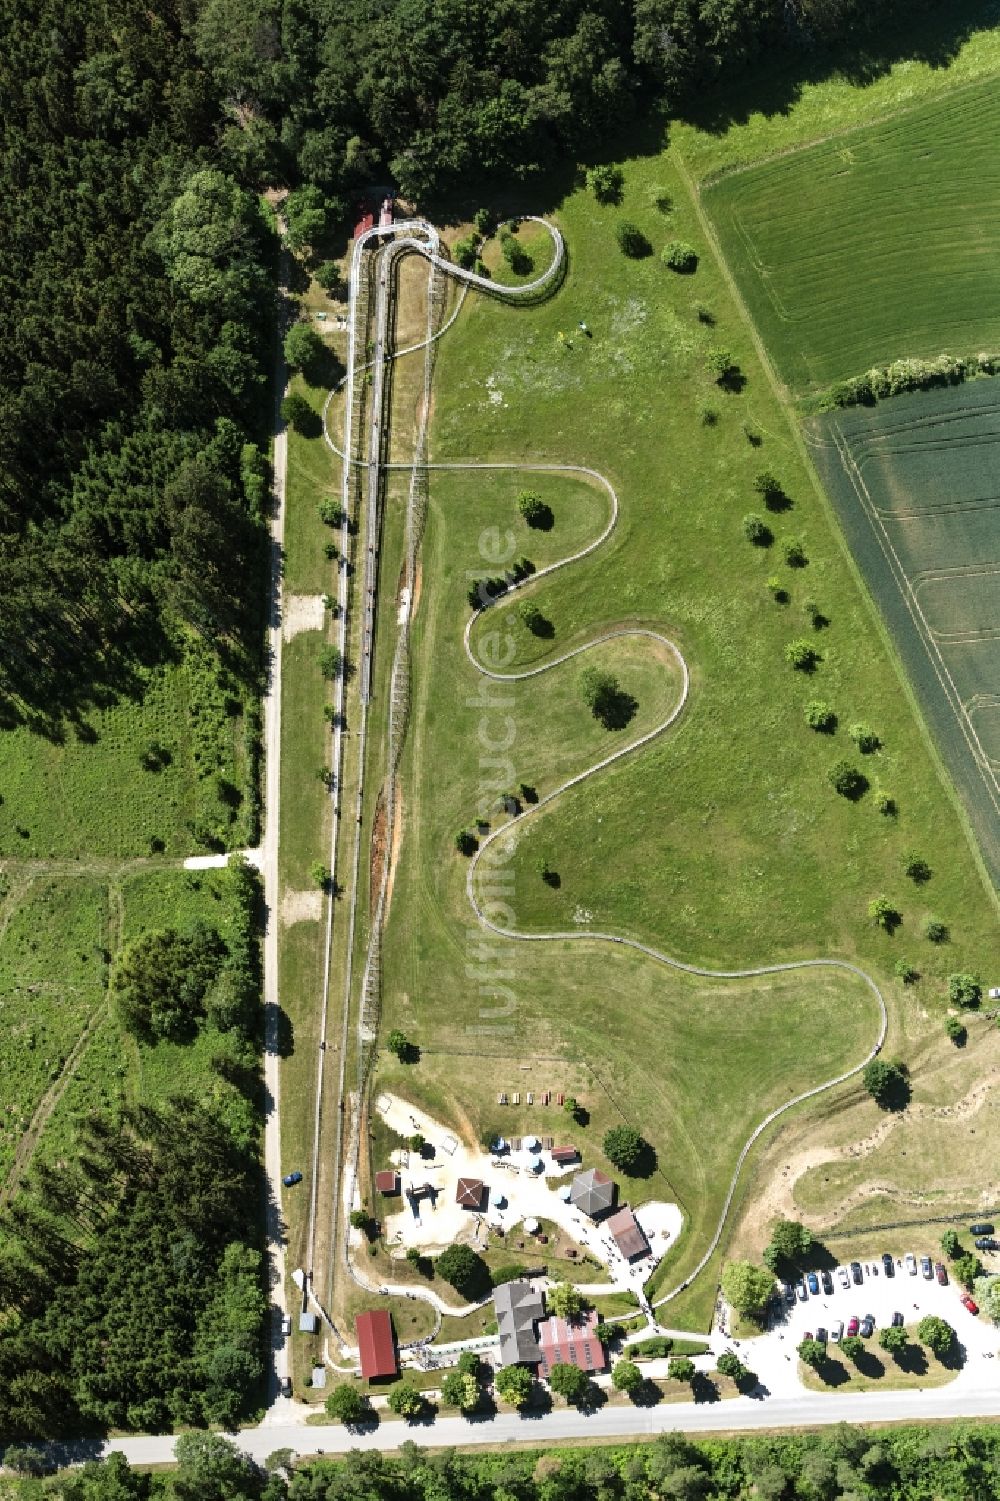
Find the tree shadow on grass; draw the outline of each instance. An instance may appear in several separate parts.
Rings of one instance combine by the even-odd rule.
[[[918,1344],[910,1342],[892,1357],[897,1368],[909,1375],[924,1376],[929,1372],[929,1364],[926,1351]]]
[[[867,1379],[876,1380],[884,1376],[886,1368],[885,1363],[871,1350],[865,1349],[853,1362],[859,1375]]]
[[[827,1387],[836,1388],[846,1383],[850,1378],[850,1373],[842,1361],[827,1354],[815,1369],[819,1377]]]
[[[658,1160],[655,1148],[648,1142],[643,1140],[635,1160],[629,1167],[628,1174],[630,1178],[647,1179],[657,1171]]]
[[[594,711],[601,724],[608,730],[619,731],[627,727],[635,715],[639,707],[637,699],[631,694],[617,686],[604,691]]]
[[[721,1391],[715,1381],[707,1374],[703,1372],[697,1372],[691,1382],[691,1393],[694,1403],[706,1404],[721,1402]]]

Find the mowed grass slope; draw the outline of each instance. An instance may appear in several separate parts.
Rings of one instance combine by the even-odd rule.
[[[903,356],[930,357],[945,351],[964,353],[1000,346],[1000,163],[995,146],[1000,130],[1000,90],[992,80],[960,89],[864,129],[837,136],[746,171],[729,174],[705,188],[702,195],[745,300],[782,377],[796,392],[807,393]]]

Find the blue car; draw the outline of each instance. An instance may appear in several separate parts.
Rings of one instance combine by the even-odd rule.
[[[297,1184],[302,1181],[303,1175],[300,1171],[294,1171],[284,1176],[282,1180],[284,1186],[289,1188]]]
[[[817,1276],[815,1272],[808,1272],[806,1279],[810,1294],[817,1295],[819,1292],[819,1284]]]

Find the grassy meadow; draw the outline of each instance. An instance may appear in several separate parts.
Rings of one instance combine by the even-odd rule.
[[[996,911],[898,673],[788,422],[754,354],[753,341],[703,237],[682,175],[669,154],[627,165],[622,209],[600,206],[583,190],[566,199],[557,214],[570,248],[570,274],[555,299],[530,311],[472,297],[439,349],[432,459],[587,463],[609,475],[622,500],[618,529],[594,555],[527,588],[552,633],[533,636],[510,603],[497,605],[473,630],[473,649],[516,670],[540,666],[616,626],[654,626],[679,644],[693,673],[690,702],[673,730],[516,826],[510,863],[514,925],[526,931],[597,928],[634,935],[684,960],[725,968],[826,953],[863,963],[887,990],[895,1039],[909,1030],[909,1004],[891,972],[901,953],[921,964],[918,1031],[940,1025],[948,970],[983,966],[992,946]],[[640,638],[626,638],[522,683],[488,685],[464,657],[467,584],[488,554],[543,563],[579,547],[579,483],[548,479],[553,529],[535,534],[518,519],[515,496],[538,477],[434,473],[414,634],[414,707],[405,761],[404,831],[385,946],[383,1027],[401,1026],[426,1052],[397,1086],[454,1121],[497,1123],[498,1063],[477,1070],[471,1059],[516,1054],[592,1070],[602,1084],[585,1140],[586,1160],[599,1163],[603,1124],[622,1115],[642,1128],[657,1152],[653,1176],[622,1185],[627,1198],[673,1198],[684,1207],[688,1230],[660,1280],[665,1285],[695,1262],[715,1221],[739,1146],[768,1109],[862,1057],[878,1030],[871,994],[847,975],[806,973],[758,982],[705,982],[588,942],[518,946],[483,934],[471,916],[453,836],[479,814],[492,829],[505,819],[496,797],[524,783],[542,794],[668,713],[677,676]],[[639,701],[633,724],[607,732],[583,705],[578,674],[599,659]],[[674,275],[654,256],[626,260],[613,239],[619,213],[639,223],[657,252],[674,237],[692,243],[700,257],[694,276]],[[743,538],[742,516],[762,508],[752,481],[766,467],[779,476],[788,505],[768,518],[775,545],[757,550]],[[871,790],[855,804],[837,796],[827,780],[831,763],[844,754],[864,767]],[[869,922],[867,902],[884,891],[899,904],[904,923],[892,939]],[[705,368],[711,346],[728,348],[742,371],[735,389],[721,389]],[[831,701],[840,723],[832,738],[808,729],[803,708],[815,696]],[[953,941],[943,955],[919,936],[929,903],[950,923]],[[783,658],[787,642],[808,635],[820,658],[812,675],[795,671]],[[905,851],[924,848],[935,875],[919,892],[903,873]],[[880,751],[859,757],[845,730],[862,719],[878,729]],[[783,561],[788,542],[801,542],[805,567]],[[707,1297],[688,1307],[695,1323],[711,1312],[711,1286]],[[897,817],[877,813],[877,792],[894,797]],[[767,582],[774,577],[789,598],[778,605]],[[592,537],[604,525],[591,500]],[[827,621],[813,631],[808,603]]]
[[[1000,344],[1000,314],[995,310],[1000,283],[1000,171],[995,146],[1000,123],[1000,94],[993,78],[923,102],[883,121],[722,177],[701,195],[753,319],[783,379],[796,391],[805,394],[894,359],[994,349]]]
[[[50,741],[24,727],[0,732],[3,783],[0,804],[0,858],[29,859],[88,856],[184,855],[207,847],[234,848],[247,843],[249,830],[245,799],[248,774],[247,729],[239,688],[196,641],[189,640],[170,664],[138,671],[134,695],[92,711],[80,725],[67,728],[62,741]]]

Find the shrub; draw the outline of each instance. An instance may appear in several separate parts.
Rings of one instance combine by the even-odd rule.
[[[880,792],[876,801],[877,810],[881,816],[893,817],[897,814],[898,809],[895,799],[889,794],[885,792]]]
[[[568,1403],[580,1401],[587,1391],[589,1384],[588,1377],[581,1368],[573,1364],[558,1363],[553,1366],[549,1378],[550,1387],[557,1394],[563,1396]]]
[[[698,263],[698,256],[693,247],[686,243],[678,240],[673,240],[666,245],[661,255],[662,262],[672,270],[681,274],[690,274],[694,272]]]
[[[641,229],[632,221],[623,219],[617,224],[615,232],[617,243],[623,254],[630,258],[635,259],[645,258],[652,253],[652,245]]]
[[[648,192],[649,201],[658,212],[665,215],[671,213],[673,206],[672,196],[660,185],[653,185]]]
[[[902,1101],[908,1089],[906,1068],[903,1064],[877,1058],[870,1061],[865,1067],[862,1073],[862,1081],[866,1090],[875,1101],[884,1108],[891,1108],[895,1104]]]
[[[867,780],[862,773],[845,760],[840,760],[831,767],[828,776],[832,786],[839,795],[853,801],[862,796],[868,785]]]
[[[521,515],[529,527],[544,530],[550,529],[554,518],[550,507],[535,493],[528,491],[523,491],[519,494],[517,504]]]
[[[345,513],[340,503],[330,498],[328,498],[318,503],[318,513],[322,522],[326,525],[333,527],[340,527],[344,521]]]
[[[463,1296],[471,1301],[480,1299],[488,1295],[491,1284],[488,1269],[482,1258],[468,1246],[455,1243],[437,1257],[435,1264],[437,1272]]]
[[[916,852],[910,851],[904,857],[904,866],[905,874],[917,884],[923,884],[931,878],[932,871],[928,863]]]
[[[402,1380],[391,1387],[387,1394],[387,1405],[390,1411],[399,1416],[408,1417],[414,1416],[423,1409],[425,1400],[422,1393],[408,1381]]]
[[[718,414],[716,410],[710,406],[706,405],[700,408],[699,413],[700,420],[703,426],[712,427],[716,426],[718,422]]]
[[[508,1282],[518,1280],[526,1275],[527,1267],[521,1263],[509,1263],[493,1269],[490,1274],[492,1285],[496,1287]]]
[[[495,1389],[499,1397],[517,1409],[524,1407],[531,1396],[534,1385],[534,1377],[531,1371],[523,1366],[511,1365],[498,1370],[495,1379]]]
[[[902,1352],[908,1344],[908,1336],[905,1328],[898,1326],[889,1326],[879,1331],[878,1340],[880,1347],[888,1353],[896,1355]]]
[[[600,164],[588,170],[586,174],[586,185],[598,202],[604,204],[617,204],[621,202],[624,183],[624,175],[620,167],[609,164]]]
[[[812,1338],[801,1341],[797,1348],[798,1357],[807,1365],[816,1368],[823,1364],[826,1358],[826,1348],[824,1344]]]
[[[799,638],[788,643],[784,650],[785,659],[797,670],[808,673],[813,671],[820,658],[819,654],[809,640],[803,638]]]
[[[948,941],[949,933],[947,925],[937,918],[931,917],[925,922],[924,929],[925,937],[934,944],[940,944]]]
[[[326,359],[326,347],[320,335],[307,323],[300,321],[290,327],[284,339],[283,350],[285,360],[290,368],[301,370],[308,380],[319,374]]]
[[[829,734],[834,732],[837,722],[837,716],[829,704],[821,700],[810,700],[805,707],[805,719],[808,726],[815,731]]]
[[[587,668],[580,674],[580,686],[585,701],[596,719],[607,729],[622,729],[632,719],[638,706],[637,701],[620,686],[618,679],[611,674],[594,668]]]
[[[474,1375],[456,1370],[447,1372],[441,1383],[441,1399],[446,1406],[458,1407],[463,1412],[472,1411],[478,1404],[481,1392]]]
[[[978,1007],[982,997],[982,987],[978,975],[966,972],[952,973],[948,979],[948,992],[951,1003],[966,1009]]]
[[[689,1357],[680,1356],[669,1359],[667,1374],[669,1379],[690,1383],[695,1379],[696,1369],[693,1362]]]
[[[966,1042],[968,1035],[966,1027],[958,1017],[948,1016],[945,1021],[946,1034],[956,1046],[961,1046]]]
[[[905,986],[916,982],[919,978],[919,972],[907,960],[899,959],[894,966],[894,972],[896,976]]]
[[[410,1044],[404,1032],[399,1029],[394,1029],[389,1032],[386,1041],[386,1046],[400,1061],[404,1061],[410,1054]]]
[[[341,674],[344,664],[343,655],[339,648],[333,645],[323,647],[319,655],[319,666],[323,676],[329,680],[333,680]]]
[[[757,473],[753,482],[753,489],[769,508],[781,507],[785,500],[784,492],[780,483],[771,471],[765,470]]]
[[[774,1277],[769,1271],[746,1260],[729,1262],[723,1269],[721,1280],[722,1293],[729,1305],[738,1312],[751,1316],[758,1316],[767,1305],[774,1291]]]
[[[632,1361],[626,1358],[622,1358],[615,1365],[612,1371],[612,1385],[617,1390],[632,1393],[644,1385],[644,1377],[639,1367]]]
[[[731,352],[723,347],[714,347],[706,353],[706,368],[709,374],[713,376],[717,383],[723,383],[737,371],[739,367]]]
[[[857,1364],[860,1358],[864,1353],[866,1347],[864,1342],[859,1336],[845,1336],[841,1341],[841,1349],[844,1355],[854,1363]]]
[[[527,275],[533,268],[533,262],[530,256],[523,246],[510,233],[501,233],[500,239],[502,255],[514,272],[519,275]]]
[[[569,1283],[562,1282],[554,1285],[546,1294],[547,1307],[558,1317],[565,1319],[576,1318],[583,1310],[586,1304],[583,1295]]]
[[[320,420],[305,397],[299,392],[292,392],[283,399],[281,406],[281,418],[290,427],[305,436],[316,436],[321,430]]]
[[[790,597],[788,592],[777,576],[769,576],[766,582],[766,586],[775,602],[782,605],[786,605],[789,601]]]
[[[755,546],[765,548],[770,546],[773,541],[773,534],[761,516],[754,513],[748,513],[743,519],[742,525],[744,534],[747,540]]]
[[[868,903],[868,916],[878,926],[890,934],[901,922],[901,915],[885,895],[881,895]]]
[[[855,743],[862,754],[871,754],[879,749],[881,742],[875,731],[868,724],[861,722],[856,722],[850,726],[848,733],[850,737]]]
[[[536,604],[529,601],[522,601],[518,607],[518,615],[527,630],[534,635],[542,636],[548,633],[549,624]]]
[[[495,218],[491,210],[485,207],[479,207],[472,218],[477,233],[482,236],[489,236],[492,232],[495,222]]]
[[[786,542],[783,553],[786,564],[790,567],[798,569],[807,566],[808,560],[803,544],[800,540],[794,539]]]
[[[940,1358],[948,1354],[954,1344],[955,1332],[951,1325],[938,1316],[928,1315],[920,1320],[917,1330],[918,1338]]]
[[[633,1126],[621,1125],[608,1130],[603,1138],[602,1147],[605,1155],[611,1163],[625,1173],[630,1173],[638,1166],[646,1144],[638,1131]]]
[[[471,857],[478,847],[478,841],[474,833],[468,829],[462,829],[455,835],[455,848],[462,856]]]
[[[317,282],[330,297],[341,299],[346,295],[346,287],[341,269],[338,263],[330,259],[321,263],[317,268],[314,274]]]
[[[456,264],[462,269],[473,270],[476,261],[478,250],[478,236],[468,236],[456,242],[453,248],[453,253]]]

